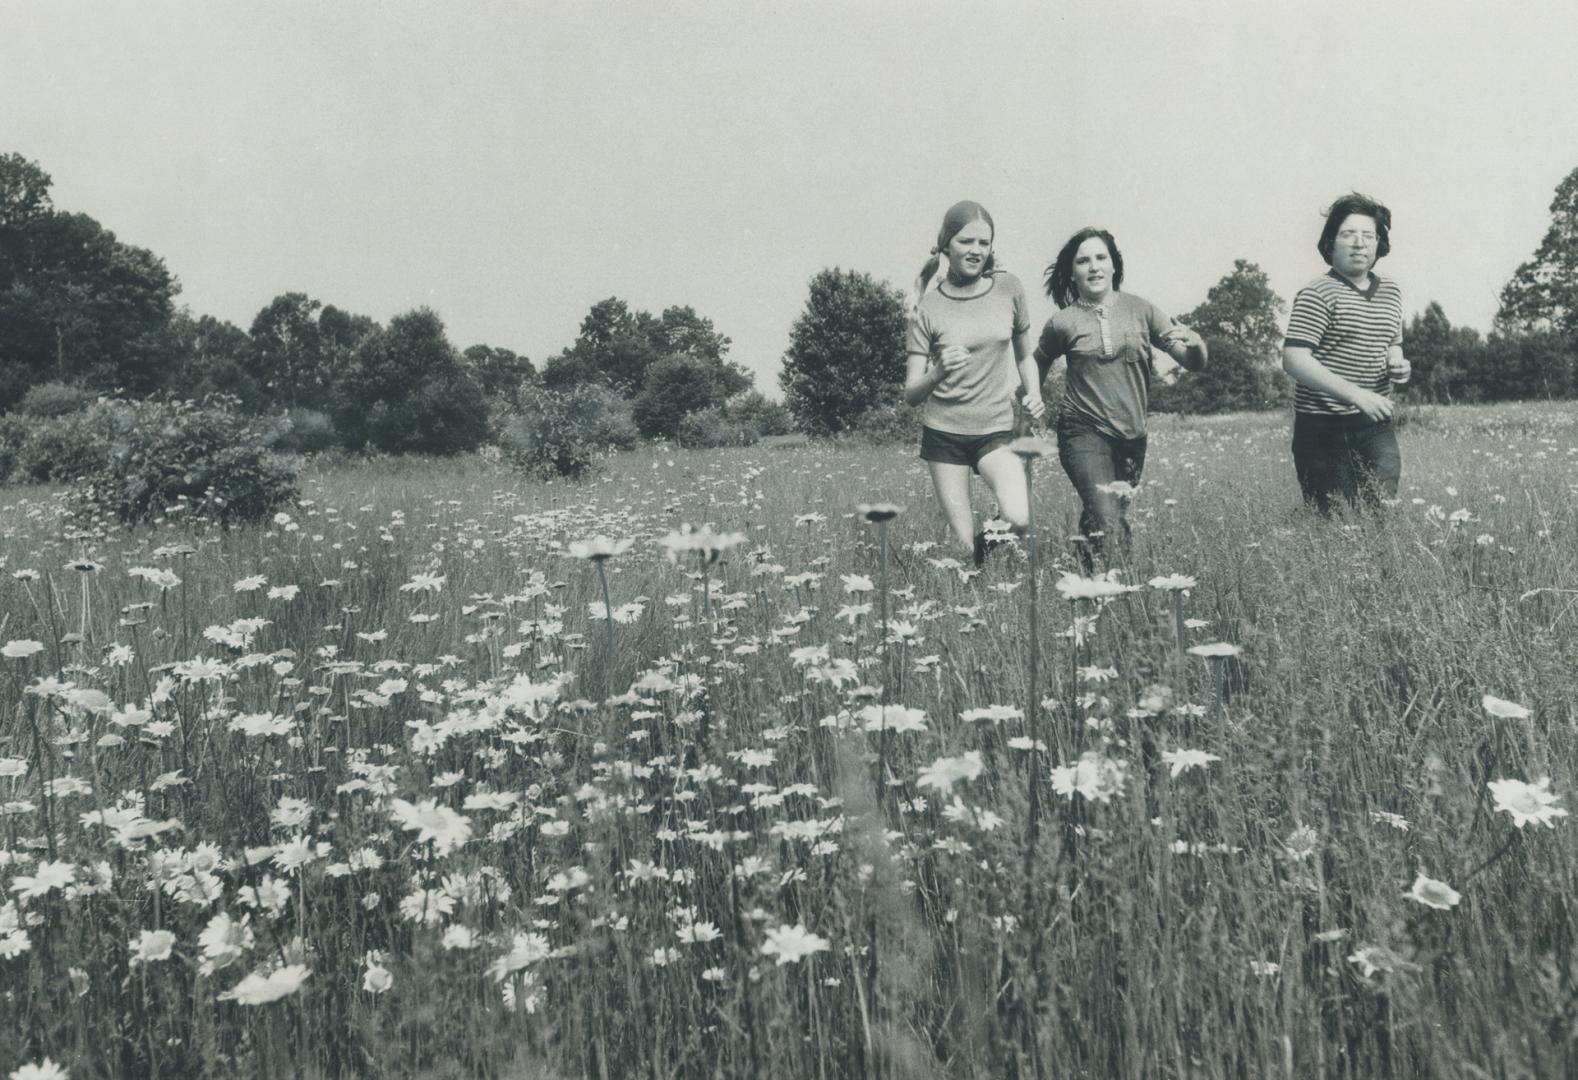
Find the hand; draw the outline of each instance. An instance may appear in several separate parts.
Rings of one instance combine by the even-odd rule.
[[[1168,343],[1182,345],[1188,349],[1203,350],[1205,346],[1202,338],[1194,329],[1180,324],[1175,324],[1163,334]]]
[[[1369,419],[1376,422],[1390,419],[1393,414],[1393,404],[1390,398],[1361,388],[1356,388],[1353,395],[1352,403]]]
[[[1390,381],[1399,384],[1407,383],[1411,376],[1411,365],[1405,356],[1393,353],[1388,355],[1387,370]]]
[[[1025,397],[1024,406],[1026,411],[1032,419],[1039,422],[1044,419],[1046,408],[1044,401],[1040,396]]]
[[[968,349],[959,345],[951,345],[943,348],[940,354],[941,365],[948,376],[955,375],[966,367],[970,360],[970,353]]]

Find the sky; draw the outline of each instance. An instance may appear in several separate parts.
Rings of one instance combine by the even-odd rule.
[[[1065,237],[1088,223],[1112,230],[1126,259],[1125,289],[1182,315],[1242,257],[1260,265],[1285,301],[1325,267],[1315,250],[1323,207],[1350,189],[1371,193],[1393,209],[1392,254],[1378,269],[1399,281],[1410,313],[1436,299],[1454,323],[1489,329],[1502,284],[1541,241],[1556,184],[1578,165],[1578,4],[1239,0],[1089,4],[840,0],[430,3],[0,0],[0,148],[37,162],[53,177],[55,206],[92,215],[123,240],[158,253],[182,283],[181,304],[243,327],[276,295],[293,290],[382,321],[423,304],[440,313],[457,348],[487,342],[543,361],[571,343],[590,305],[613,295],[644,311],[688,304],[713,321],[769,396],[811,276],[826,267],[854,268],[907,287],[925,259],[947,206],[970,197],[993,212],[999,261],[1026,281],[1037,326],[1054,308],[1036,286]]]

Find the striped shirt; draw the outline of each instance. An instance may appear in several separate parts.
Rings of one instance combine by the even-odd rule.
[[[1386,364],[1388,348],[1402,344],[1402,298],[1396,282],[1371,272],[1368,289],[1362,291],[1334,270],[1302,287],[1294,301],[1283,346],[1309,349],[1319,363],[1348,382],[1387,397],[1392,393]],[[1360,409],[1300,383],[1296,385],[1295,408],[1300,413],[1323,415],[1355,415]]]

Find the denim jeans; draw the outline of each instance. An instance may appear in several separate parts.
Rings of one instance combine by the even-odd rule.
[[[1060,463],[1081,498],[1080,531],[1089,541],[1079,549],[1081,558],[1089,570],[1091,553],[1105,551],[1104,537],[1112,537],[1123,552],[1127,550],[1130,532],[1124,513],[1125,501],[1117,495],[1099,490],[1099,486],[1117,481],[1138,485],[1144,464],[1147,442],[1145,437],[1123,439],[1101,432],[1082,419],[1066,415],[1059,419],[1057,430]]]
[[[1349,509],[1378,507],[1381,497],[1396,497],[1401,470],[1401,457],[1392,420],[1372,421],[1362,416],[1320,416],[1296,412],[1293,432],[1292,451],[1297,476],[1306,504],[1328,516],[1338,495]]]

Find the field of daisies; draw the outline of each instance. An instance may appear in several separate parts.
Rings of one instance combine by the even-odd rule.
[[[1033,458],[1035,534],[996,545],[980,573],[949,549],[914,450],[831,446],[621,455],[591,484],[533,485],[484,460],[306,466],[301,504],[262,527],[224,530],[180,514],[136,532],[71,515],[62,492],[0,490],[0,1076],[39,1077],[1125,1077],[1552,1077],[1578,1070],[1575,790],[1578,760],[1578,416],[1562,405],[1416,410],[1405,425],[1402,497],[1376,518],[1316,521],[1298,509],[1283,417],[1158,422],[1143,485],[1128,495],[1136,542],[1126,565],[1083,575],[1069,544],[1078,509],[1054,458]]]

